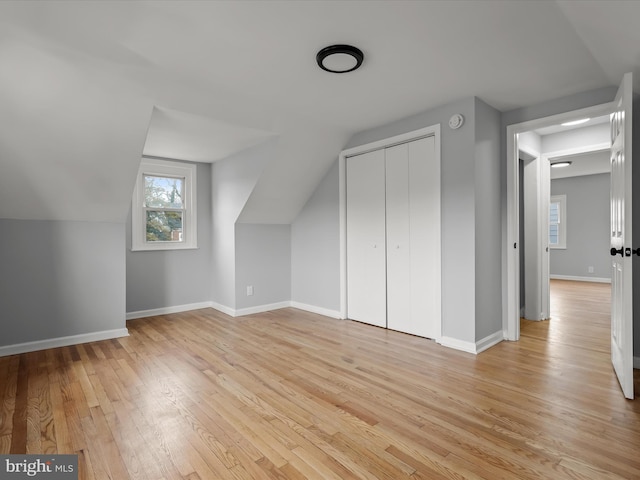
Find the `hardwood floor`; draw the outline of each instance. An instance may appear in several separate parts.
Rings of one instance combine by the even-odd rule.
[[[477,356],[448,349],[428,340],[349,321],[339,321],[292,309],[233,319],[210,309],[129,321],[131,337],[0,358],[0,453],[79,453],[80,479],[392,479],[640,479],[640,402],[624,400],[609,360],[608,285],[553,282],[552,321],[523,323],[520,342],[504,342]]]

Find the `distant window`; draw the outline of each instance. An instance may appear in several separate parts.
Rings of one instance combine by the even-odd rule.
[[[196,186],[196,166],[193,164],[143,158],[140,166],[132,200],[132,250],[163,250],[197,248]]]
[[[556,195],[551,197],[550,201],[549,220],[549,248],[566,249],[566,195]]]

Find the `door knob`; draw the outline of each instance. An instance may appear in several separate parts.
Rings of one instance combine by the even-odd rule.
[[[616,256],[614,255],[619,254],[624,257],[623,248],[617,249],[613,247],[610,250],[611,257],[612,256]]]
[[[632,249],[632,254],[635,255],[640,256],[640,248],[636,248],[638,249]]]

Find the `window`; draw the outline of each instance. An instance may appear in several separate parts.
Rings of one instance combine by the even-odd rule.
[[[197,248],[196,182],[196,165],[192,164],[155,159],[143,158],[137,177],[132,200],[132,250],[164,250]]]
[[[551,197],[550,201],[549,220],[549,247],[557,249],[566,249],[566,195],[556,195]]]

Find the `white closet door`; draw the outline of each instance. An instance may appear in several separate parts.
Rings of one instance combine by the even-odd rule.
[[[379,326],[386,327],[386,270],[385,247],[385,173],[384,150],[379,150],[347,158],[347,297],[348,318]]]
[[[441,337],[440,296],[440,168],[435,156],[435,145],[433,137],[429,137],[386,149],[387,241],[387,328],[431,338]]]
[[[411,324],[411,306],[412,302],[410,284],[411,261],[409,194],[409,148],[407,143],[385,149],[386,165],[386,202],[387,224],[387,324],[388,328],[405,332],[409,331]]]
[[[441,225],[440,162],[436,155],[434,136],[408,143],[409,155],[409,207],[411,252],[410,275],[411,314],[408,322],[402,331],[438,340],[441,336]]]

